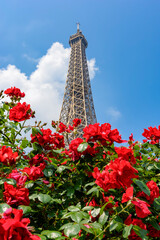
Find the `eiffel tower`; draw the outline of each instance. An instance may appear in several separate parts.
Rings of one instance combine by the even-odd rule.
[[[78,126],[76,134],[72,134],[69,139],[71,140],[75,138],[83,136],[83,128],[90,124],[93,124],[97,122],[96,117],[93,100],[91,88],[89,75],[87,61],[85,51],[88,45],[88,43],[81,31],[79,29],[79,23],[77,23],[77,33],[71,36],[70,35],[69,43],[71,47],[71,52],[68,72],[65,89],[62,106],[60,114],[59,122],[63,122],[67,126],[71,125],[73,124],[72,120],[75,118],[80,118],[82,123]]]

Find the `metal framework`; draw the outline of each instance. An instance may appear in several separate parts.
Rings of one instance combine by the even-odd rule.
[[[77,25],[77,33],[71,36],[69,40],[69,43],[71,47],[71,52],[68,72],[65,89],[64,95],[63,102],[60,114],[59,122],[63,122],[64,124],[68,126],[73,124],[72,120],[75,118],[81,118],[81,125],[77,129],[76,135],[73,134],[70,138],[70,141],[76,137],[82,137],[83,133],[83,128],[89,124],[93,124],[97,122],[96,117],[93,100],[91,88],[89,75],[87,61],[85,51],[88,45],[87,41],[82,33],[79,29],[79,22]]]

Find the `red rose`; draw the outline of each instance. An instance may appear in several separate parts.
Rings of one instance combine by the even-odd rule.
[[[2,146],[2,148],[0,150],[0,162],[1,162],[5,165],[11,165],[15,164],[18,157],[18,153],[16,152],[13,153],[12,149],[10,147]]]
[[[123,147],[115,147],[115,150],[118,155],[118,157],[122,157],[124,160],[129,161],[133,164],[136,164],[136,160],[134,156],[133,150],[131,148]]]
[[[25,101],[23,104],[19,103],[9,111],[9,118],[12,122],[12,120],[18,122],[23,121],[27,119],[30,119],[32,115],[32,109],[31,111],[29,103],[28,106]]]
[[[43,172],[42,172],[45,167],[45,164],[44,163],[40,163],[40,166],[36,167],[35,166],[29,167],[25,167],[22,171],[22,172],[27,174],[29,180],[33,180],[33,181],[39,178],[39,177],[43,177],[44,173],[43,175]]]
[[[142,135],[143,136],[147,138],[149,141],[150,139],[150,143],[153,144],[159,143],[160,137],[160,126],[159,124],[158,129],[155,127],[148,127],[148,131],[147,129],[144,129],[144,131]]]
[[[8,184],[5,181],[4,185],[5,191],[3,193],[5,202],[11,206],[25,205],[28,206],[30,202],[29,199],[29,190],[26,188],[17,188],[12,185]]]
[[[14,97],[18,98],[19,97],[20,98],[25,97],[25,93],[24,92],[22,93],[19,88],[13,87],[15,88],[12,87],[7,89],[3,92],[6,94],[10,97]]]
[[[127,202],[133,198],[133,187],[130,187],[126,189],[126,191],[122,196],[122,202],[121,200],[122,203]]]
[[[23,211],[21,210],[9,208],[5,213],[4,212],[1,220],[0,218],[0,240],[14,240],[12,239],[19,240],[40,240],[40,237],[31,234],[27,228],[27,226],[30,222],[31,221],[27,218],[22,218],[23,214]]]
[[[23,174],[16,169],[12,170],[12,171],[8,176],[7,178],[11,178],[15,180],[16,180],[17,184],[17,186],[22,186],[20,187],[24,186],[27,179],[27,176],[25,175],[21,175]]]
[[[114,142],[121,143],[127,141],[122,140],[120,135],[119,134],[118,130],[116,129],[111,130],[111,125],[109,123],[105,123],[100,126],[99,127],[99,123],[95,123],[95,124],[87,126],[83,129],[84,132],[83,137],[87,139],[86,140],[87,142],[91,142],[100,141],[101,143],[101,144],[105,145],[109,144],[107,143],[108,141],[110,145],[111,144]]]
[[[122,187],[125,189],[131,185],[133,180],[131,179],[139,177],[136,175],[135,174],[139,172],[134,168],[131,165],[128,161],[123,160],[119,159],[115,159],[115,161],[111,161],[105,168],[102,172],[101,174],[96,166],[94,169],[93,177],[96,179],[96,184],[100,186],[102,188],[107,192],[109,189],[116,188],[120,189]]]
[[[147,182],[146,186],[147,184],[147,186],[150,190],[150,196],[147,195],[143,192],[139,192],[137,193],[137,197],[142,197],[146,198],[149,202],[151,204],[153,203],[154,199],[159,197],[159,195],[160,197],[159,188],[156,183],[152,180],[148,182]]]
[[[150,213],[151,215],[151,213],[148,208],[149,206],[150,208],[150,205],[144,201],[143,201],[139,199],[137,197],[135,201],[132,201],[132,202],[135,206],[136,213],[139,218],[144,218],[148,216]]]
[[[74,119],[73,120],[73,127],[76,127],[81,124],[81,119],[77,118],[76,118]]]

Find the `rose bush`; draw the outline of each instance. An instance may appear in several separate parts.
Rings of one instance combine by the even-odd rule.
[[[13,87],[0,93],[1,100],[0,117],[0,228],[0,240],[29,240],[66,239],[79,240],[91,239],[95,240],[108,239],[160,239],[160,233],[160,144],[160,127],[150,127],[141,134],[146,138],[143,143],[134,141],[132,133],[128,141],[123,140],[117,129],[112,129],[109,123],[101,124],[97,123],[85,127],[83,137],[68,141],[76,132],[81,123],[81,119],[74,119],[72,126],[65,126],[65,124],[52,121],[51,129],[40,122],[35,122],[33,127],[26,121],[35,116],[29,104],[20,102],[25,95],[17,88]],[[9,100],[4,102],[4,96],[8,96]],[[124,142],[125,146],[117,146]]]

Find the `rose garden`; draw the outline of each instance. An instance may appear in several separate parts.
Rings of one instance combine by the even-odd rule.
[[[1,102],[0,115],[0,234],[0,240],[32,240],[63,239],[80,240],[89,239],[93,240],[122,239],[144,239],[160,239],[160,180],[160,127],[148,127],[142,134],[144,138],[143,143],[134,140],[133,134],[130,135],[128,140],[123,140],[117,129],[112,129],[109,123],[89,125],[84,128],[83,138],[77,138],[71,141],[65,146],[64,136],[69,139],[70,134],[74,134],[82,120],[74,118],[72,126],[67,127],[62,123],[52,122],[49,129],[44,123],[36,122],[32,126],[28,123],[29,119],[34,118],[35,113],[29,104],[22,100],[25,95],[18,88],[12,87],[0,93]]]

